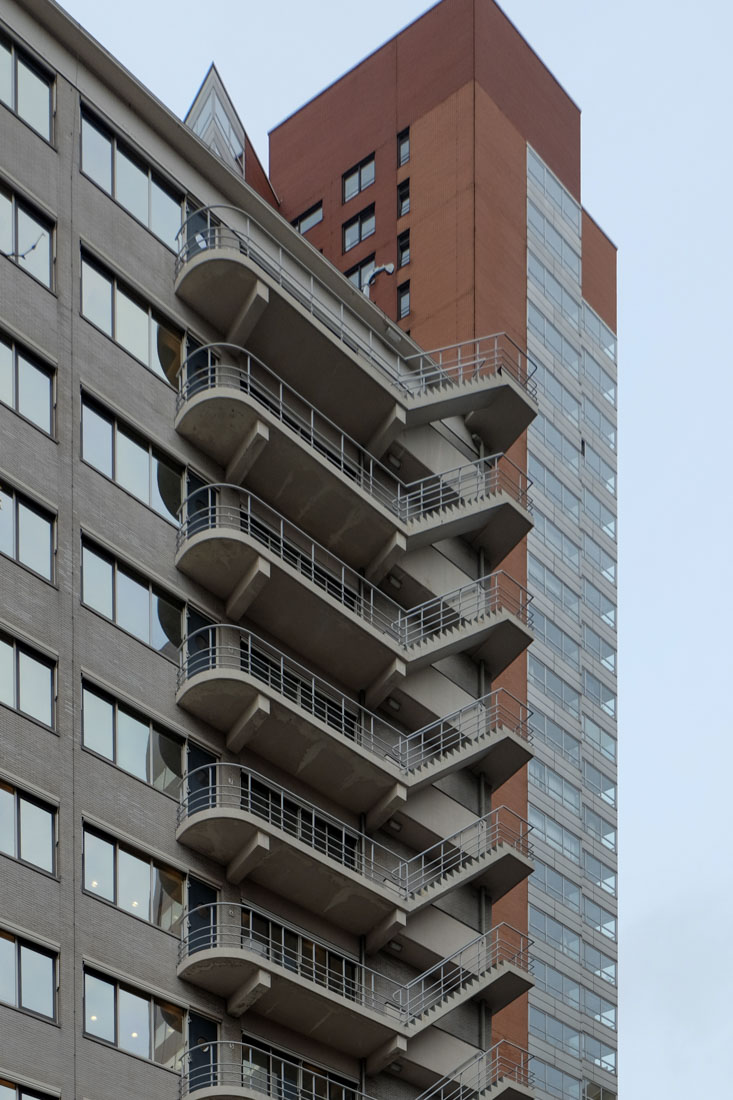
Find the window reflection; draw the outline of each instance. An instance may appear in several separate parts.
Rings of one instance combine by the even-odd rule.
[[[148,642],[150,634],[150,595],[148,587],[118,567],[117,574],[117,624],[142,640]]]
[[[51,286],[51,234],[49,228],[19,206],[17,214],[17,238],[16,247],[19,265],[47,286]]]
[[[154,648],[174,659],[182,640],[182,627],[180,606],[175,605],[164,597],[153,592],[153,610],[151,643]]]
[[[24,713],[50,726],[53,724],[53,668],[46,663],[38,660],[25,651],[19,650],[19,709]]]
[[[114,707],[108,700],[84,688],[83,693],[83,723],[84,745],[103,756],[112,759],[114,752]]]
[[[120,708],[117,717],[117,764],[125,770],[143,780],[147,780],[148,746],[150,732],[149,725]]]
[[[150,916],[150,884],[151,870],[149,861],[144,861],[120,848],[118,854],[118,894],[117,903],[119,907],[144,919],[148,920]]]
[[[52,427],[52,376],[50,372],[33,363],[21,353],[17,353],[17,387],[16,398],[17,408],[20,413],[44,431],[50,434]]]
[[[85,1011],[85,1032],[111,1042],[115,1042],[115,988],[113,984],[102,980],[90,974],[85,974],[84,989]]]
[[[109,477],[113,475],[113,423],[85,401],[82,410],[82,452],[84,460]]]
[[[17,68],[17,113],[44,137],[50,140],[51,110],[51,91],[48,81],[19,56]]]
[[[154,1002],[154,1042],[153,1059],[158,1063],[169,1068],[174,1069],[179,1066],[183,1050],[184,1013],[181,1009],[173,1005]]]
[[[84,603],[109,618],[113,617],[113,563],[84,546],[82,557],[82,598]]]
[[[82,312],[84,316],[108,335],[112,336],[112,281],[85,260],[82,260]]]
[[[0,1001],[10,1004],[15,1004],[17,992],[16,956],[17,953],[15,939],[7,933],[0,930]]]
[[[97,895],[111,901],[115,901],[114,878],[114,845],[91,832],[85,830],[84,837],[84,888]]]
[[[115,300],[115,339],[129,352],[144,363],[149,365],[149,316],[147,310],[117,286]]]
[[[54,812],[24,797],[20,797],[20,847],[19,855],[22,860],[36,865],[49,872],[54,872]]]
[[[109,137],[99,128],[91,123],[86,117],[82,117],[82,169],[92,180],[110,194],[112,190],[112,143]]]
[[[18,507],[18,557],[20,561],[44,577],[50,580],[53,551],[52,539],[53,525],[51,520],[45,515],[21,502]]]
[[[150,465],[148,446],[142,444],[118,426],[116,438],[116,453],[115,480],[124,488],[140,499],[148,501],[149,497]]]
[[[10,47],[0,40],[0,101],[12,107],[12,53]]]
[[[148,224],[148,176],[146,171],[134,160],[118,147],[116,151],[115,168],[115,185],[116,197],[120,203],[144,224]]]
[[[21,993],[20,998],[20,1005],[29,1010],[51,1018],[55,1017],[55,957],[49,954],[20,944]]]

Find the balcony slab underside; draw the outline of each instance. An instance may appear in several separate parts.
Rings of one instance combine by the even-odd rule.
[[[319,585],[315,585],[248,534],[229,528],[210,528],[187,537],[176,556],[176,567],[226,602],[228,614],[237,621],[246,610],[248,620],[259,625],[316,664],[349,688],[367,690],[397,659],[404,662],[409,673],[456,652],[466,652],[485,662],[492,677],[502,671],[532,642],[531,634],[516,616],[502,609],[468,621],[454,617],[456,623],[411,645],[400,645],[396,638],[374,626]],[[255,571],[262,580],[251,594],[242,591],[242,603],[235,607],[235,593],[240,591],[244,579]],[[354,591],[348,597],[357,606],[359,593]],[[337,590],[340,583],[335,580],[327,584]],[[384,610],[386,619],[395,612]],[[264,561],[264,569],[257,566]]]
[[[486,374],[452,387],[436,387],[408,400],[406,411],[406,427],[412,427],[459,414],[464,416],[471,433],[478,435],[490,452],[505,451],[518,439],[537,415],[538,409],[536,402],[525,389],[506,372],[499,374]]]

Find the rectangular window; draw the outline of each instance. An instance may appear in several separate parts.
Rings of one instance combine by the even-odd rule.
[[[604,818],[589,806],[583,805],[583,821],[586,831],[597,837],[603,845],[612,851],[616,852],[616,827],[613,823]]]
[[[585,1058],[601,1068],[612,1074],[616,1074],[616,1065],[617,1053],[615,1049],[608,1044],[590,1035],[584,1035],[584,1039],[583,1050]]]
[[[52,434],[54,403],[53,388],[54,371],[44,365],[8,337],[0,335],[0,401],[14,410],[48,434]]]
[[[583,368],[585,376],[589,379],[611,405],[615,407],[617,394],[615,381],[601,365],[585,348],[583,354]]]
[[[534,736],[545,743],[575,766],[580,768],[580,741],[539,710],[534,709],[532,717],[532,731]]]
[[[546,942],[562,953],[579,960],[581,951],[581,939],[579,934],[531,904],[529,904],[529,931],[530,937]]]
[[[347,252],[362,241],[375,233],[375,208],[372,204],[342,226],[342,242],[343,252]]]
[[[179,1069],[184,1046],[184,1013],[182,1009],[88,970],[84,973],[84,1034],[101,1039],[125,1051],[153,1061],[171,1069]]]
[[[51,1019],[56,1018],[57,974],[57,954],[14,936],[0,929],[0,1001]]]
[[[546,395],[569,420],[578,425],[580,416],[580,402],[572,395],[568,389],[559,382],[552,372],[547,369],[544,364],[534,359],[536,369],[534,376],[538,385]]]
[[[537,238],[563,267],[576,283],[580,283],[581,277],[581,262],[580,255],[565,239],[532,201],[528,198],[527,209],[527,219],[528,227],[536,234]]]
[[[615,915],[601,907],[590,899],[586,897],[584,900],[583,917],[585,922],[595,930],[610,939],[615,941],[617,938],[617,920]]]
[[[535,152],[528,145],[527,154],[527,168],[529,177],[539,186],[545,195],[553,204],[557,210],[579,236],[581,231],[581,208],[577,202]]]
[[[579,329],[581,309],[580,303],[541,262],[541,261],[529,251],[528,256],[528,274],[530,279],[568,322]]]
[[[579,669],[580,665],[579,656],[580,647],[575,640],[536,608],[533,612],[533,629],[536,637],[566,661],[574,667]]]
[[[364,291],[368,287],[369,281],[375,270],[375,256],[371,255],[364,260],[358,265],[352,268],[345,273],[350,282],[360,290]]]
[[[9,707],[52,728],[55,720],[55,662],[8,636],[0,634],[0,703]]]
[[[529,1014],[529,1033],[577,1058],[581,1058],[581,1034],[578,1030],[556,1018],[530,1005]]]
[[[166,456],[145,439],[90,398],[84,396],[82,402],[82,455],[83,459],[167,519],[178,523],[178,513],[182,500],[183,468]]]
[[[579,619],[580,596],[537,558],[533,554],[528,554],[528,577],[532,587],[537,589],[573,618]]]
[[[164,592],[145,578],[122,565],[103,551],[84,543],[82,549],[82,602],[156,650],[172,659],[176,659],[182,636],[182,617],[184,606],[182,602]]]
[[[20,48],[0,34],[0,101],[27,123],[46,140],[50,141],[53,115],[53,97],[54,77],[46,72]]]
[[[586,512],[611,540],[616,538],[616,516],[612,509],[603,503],[598,497],[587,489],[585,489],[583,494],[584,498],[584,508]]]
[[[577,522],[580,515],[580,498],[574,493],[549,469],[534,454],[528,453],[528,473],[534,485],[558,507],[564,515]]]
[[[56,829],[56,812],[53,808],[0,780],[0,852],[53,874],[55,869]]]
[[[617,354],[617,343],[615,335],[612,331],[586,302],[583,302],[583,323],[587,333],[603,350],[610,359],[615,363]]]
[[[580,693],[530,652],[528,659],[528,679],[536,687],[563,708],[579,718],[580,710]]]
[[[164,319],[157,312],[119,282],[117,278],[83,255],[82,260],[82,315],[160,377],[174,385],[183,356],[183,334]]]
[[[604,488],[615,497],[616,493],[616,472],[613,466],[605,460],[599,452],[586,442],[584,450],[584,455],[586,467],[598,478]]]
[[[323,207],[321,201],[305,211],[295,219],[293,220],[292,224],[301,234],[305,234],[312,228],[323,220]]]
[[[375,158],[372,154],[342,176],[343,192],[343,202],[345,203],[374,183],[375,177]]]
[[[579,816],[580,812],[580,789],[571,783],[557,772],[536,758],[530,759],[528,773],[530,782],[564,806],[567,810]]]
[[[563,464],[578,473],[580,461],[580,449],[562,433],[543,415],[539,414],[532,423],[529,430],[531,439],[533,435],[540,440],[562,460]]]
[[[81,166],[84,173],[173,250],[178,251],[177,237],[182,225],[183,195],[172,188],[142,160],[120,141],[115,134],[97,120],[92,118],[86,112],[82,114],[81,149]]]
[[[584,602],[589,609],[597,615],[609,626],[615,626],[616,618],[616,606],[614,602],[599,589],[586,579],[583,583],[583,598]]]
[[[21,563],[48,580],[53,579],[55,552],[55,517],[36,505],[27,498],[6,486],[0,486],[0,552]]]
[[[402,319],[409,315],[411,307],[410,302],[410,282],[408,281],[397,287],[397,307],[398,319]]]
[[[586,697],[604,710],[609,716],[614,717],[616,712],[616,693],[601,680],[585,668],[583,674],[583,689]]]
[[[606,580],[615,585],[616,577],[616,558],[606,550],[595,540],[585,534],[583,536],[583,549],[586,557],[602,575]]]
[[[184,741],[160,727],[150,719],[120,703],[112,697],[84,683],[82,693],[82,720],[83,742],[85,747],[114,763],[125,771],[166,793],[177,796],[184,769]]]
[[[561,531],[559,527],[535,508],[533,534],[539,539],[554,553],[558,555],[572,570],[579,571],[580,563],[580,547]]]
[[[397,136],[397,164],[399,168],[410,160],[410,132],[409,127],[400,132]]]
[[[577,1011],[581,1010],[582,994],[582,988],[578,982],[551,966],[536,958],[532,958],[532,974],[535,980],[535,986]]]
[[[408,228],[397,237],[397,264],[398,268],[404,267],[410,263],[410,231]]]
[[[615,870],[601,861],[591,853],[583,849],[583,871],[586,878],[601,889],[615,897],[617,893],[617,876]]]
[[[616,451],[616,428],[612,421],[591,401],[587,398],[584,398],[583,409],[585,419],[590,427],[594,430],[603,442],[612,450]]]
[[[617,965],[616,960],[597,949],[588,943],[583,944],[583,966],[596,976],[610,984],[617,985]]]
[[[560,873],[538,859],[535,859],[535,868],[531,879],[532,885],[536,887],[579,914],[581,907],[581,894],[580,887],[570,879]]]
[[[528,305],[528,328],[536,336],[559,362],[577,376],[579,371],[580,352],[569,340],[567,340],[561,333],[530,301]]]
[[[601,797],[605,802],[614,807],[616,806],[616,783],[614,779],[607,775],[597,768],[587,760],[583,760],[583,776],[585,785]]]
[[[83,842],[84,874],[84,889],[95,896],[106,899],[117,907],[166,931],[178,932],[184,909],[185,877],[181,872],[161,864],[90,828],[85,827]]]
[[[615,738],[587,715],[583,714],[582,719],[584,736],[588,741],[592,743],[609,759],[615,761],[617,756],[617,747]]]
[[[407,214],[410,209],[410,182],[409,178],[399,183],[397,189],[397,216],[401,217]]]
[[[529,1068],[533,1075],[535,1088],[542,1089],[561,1100],[581,1100],[581,1084],[580,1080],[535,1057],[531,1057],[529,1061]]]
[[[45,286],[51,288],[53,284],[54,258],[54,224],[6,187],[0,185],[0,252],[30,274]]]
[[[579,864],[581,851],[580,838],[546,815],[534,806],[530,804],[528,808],[528,819],[534,830],[533,837],[539,839],[574,863]]]

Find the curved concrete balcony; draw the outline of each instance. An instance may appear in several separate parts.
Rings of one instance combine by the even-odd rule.
[[[401,355],[398,349],[411,346],[401,329],[365,303],[361,292],[339,276],[330,287],[314,275],[312,266],[297,258],[246,212],[229,206],[213,206],[192,213],[180,232],[174,291],[233,344],[247,342],[257,356],[265,353],[285,382],[295,383],[314,405],[343,424],[346,430],[381,455],[404,427],[454,415],[473,414],[472,428],[495,450],[507,450],[536,415],[535,389],[531,379],[533,368],[526,355],[504,333],[427,353]]]
[[[334,676],[348,686],[365,691],[371,705],[390,677],[399,677],[456,652],[466,652],[486,662],[491,678],[503,670],[531,643],[529,597],[525,589],[501,570],[407,610],[257,498],[236,486],[220,485],[198,490],[179,529],[176,567],[225,601],[227,615],[236,622],[245,614],[298,652],[307,652],[315,664],[332,669]]]
[[[334,1096],[334,1081],[307,1069],[307,1087],[302,1086],[303,1068],[301,1064],[281,1059],[282,1073],[272,1074],[267,1056],[249,1044],[234,1042],[216,1042],[188,1048],[184,1052],[180,1096],[187,1097],[195,1093],[198,1100],[283,1100],[283,1081],[287,1079],[289,1100],[313,1100],[314,1096]],[[496,1100],[530,1100],[533,1095],[528,1052],[504,1039],[457,1069],[454,1075],[442,1078],[419,1095],[415,1100],[476,1100],[480,1095]],[[340,1091],[343,1100],[373,1100],[366,1094],[345,1084]]]
[[[479,996],[496,1012],[530,989],[528,937],[506,924],[499,924],[403,985],[309,936],[305,950],[298,930],[278,925],[277,937],[252,930],[250,907],[222,903],[198,908],[184,915],[177,976],[226,1000],[228,1015],[239,1016],[256,1004],[257,1014],[292,1030],[302,1029],[302,1020],[309,1020],[309,1036],[354,1057],[371,1058],[397,1034],[407,1040],[467,1001]]]
[[[330,920],[357,934],[368,934],[368,949],[375,950],[404,925],[404,916],[432,902],[457,885],[469,882],[485,886],[492,899],[500,897],[532,872],[528,823],[506,807],[499,807],[467,827],[407,859],[251,769],[235,764],[216,763],[194,770],[182,779],[176,840],[226,867],[227,879],[237,883],[247,877],[315,912],[328,912]]]
[[[528,476],[503,454],[492,455],[445,472],[433,473],[407,484],[244,349],[228,344],[215,344],[194,350],[183,364],[179,378],[176,429],[226,470],[226,480],[240,484],[246,474],[248,488],[300,523],[329,548],[378,581],[401,554],[447,537],[467,536],[486,553],[489,566],[499,563],[532,527]]]
[[[491,787],[497,787],[526,764],[532,755],[528,708],[502,688],[412,732],[399,729],[247,629],[223,626],[201,628],[186,638],[181,646],[177,702],[183,709],[225,733],[228,750],[236,754],[247,744],[252,750],[353,811],[367,815],[367,828],[376,828],[407,798],[407,794],[439,779],[450,771],[468,766],[486,775]]]

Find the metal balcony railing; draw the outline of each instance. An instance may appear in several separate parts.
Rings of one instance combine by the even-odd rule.
[[[383,373],[392,385],[406,396],[422,395],[436,388],[452,389],[480,377],[497,375],[503,370],[533,396],[536,391],[530,378],[535,368],[525,353],[505,333],[470,340],[431,352],[423,352],[404,358],[384,340],[376,336],[372,328],[343,298],[315,276],[306,264],[298,259],[245,211],[229,205],[217,204],[192,212],[186,219],[177,236],[179,249],[175,264],[176,277],[193,258],[208,250],[219,249],[234,250],[247,257],[352,351],[360,353]],[[397,343],[404,339],[404,332],[396,325],[387,321]],[[239,222],[236,229],[222,223],[221,215]]]
[[[525,856],[531,856],[528,822],[503,805],[407,860],[390,849],[251,769],[238,764],[217,762],[188,772],[181,780],[177,819],[180,826],[199,812],[240,810],[266,821],[270,826],[332,861],[406,900],[489,854],[503,844]]]
[[[413,772],[444,755],[501,727],[508,729],[527,741],[531,741],[530,710],[505,689],[498,689],[409,734],[392,725],[379,715],[368,710],[246,628],[224,625],[201,628],[184,639],[181,649],[178,676],[178,688],[199,672],[213,669],[242,672],[265,684],[279,695],[322,722],[350,742],[358,745],[380,759],[388,758],[405,773]]]
[[[533,1076],[529,1068],[530,1058],[528,1051],[503,1039],[488,1050],[481,1053],[422,1093],[418,1100],[474,1100],[501,1080],[508,1080],[526,1088],[532,1088]]]
[[[331,1100],[374,1100],[368,1094],[337,1079],[318,1074],[309,1067],[277,1057],[274,1072],[268,1054],[246,1043],[231,1042],[203,1042],[184,1051],[180,1084],[180,1097],[202,1089],[241,1089],[274,1100],[317,1100],[326,1096]],[[530,1056],[527,1051],[503,1039],[487,1051],[482,1052],[419,1095],[415,1100],[473,1100],[500,1080],[510,1080],[530,1089],[534,1078],[528,1067]]]
[[[195,490],[180,507],[176,549],[181,549],[190,538],[207,530],[234,531],[247,535],[362,620],[405,648],[416,646],[447,630],[466,626],[505,610],[515,615],[526,625],[530,624],[529,605],[531,597],[525,588],[502,571],[487,575],[444,595],[432,598],[409,610],[405,609],[256,496],[236,485],[214,484]]]
[[[314,949],[307,953],[298,949],[300,938],[295,929],[291,946],[283,938],[253,930],[249,923],[250,907],[220,902],[198,907],[184,913],[179,951],[179,963],[206,949],[220,949],[231,952],[247,951],[360,1007],[386,1017],[402,1026],[408,1026],[459,993],[478,985],[481,978],[504,961],[528,972],[530,939],[508,924],[499,924],[403,985],[355,960],[340,955],[327,945],[308,937]]]
[[[443,509],[467,504],[503,492],[530,512],[532,507],[528,492],[531,482],[526,473],[503,454],[490,455],[439,474],[431,474],[410,483],[405,483],[271,371],[258,359],[245,349],[233,344],[215,343],[194,350],[184,360],[179,377],[177,412],[192,398],[207,390],[231,389],[249,396],[291,430],[309,447],[325,458],[375,501],[405,523],[416,521]],[[224,362],[220,355],[235,353],[238,362]]]

